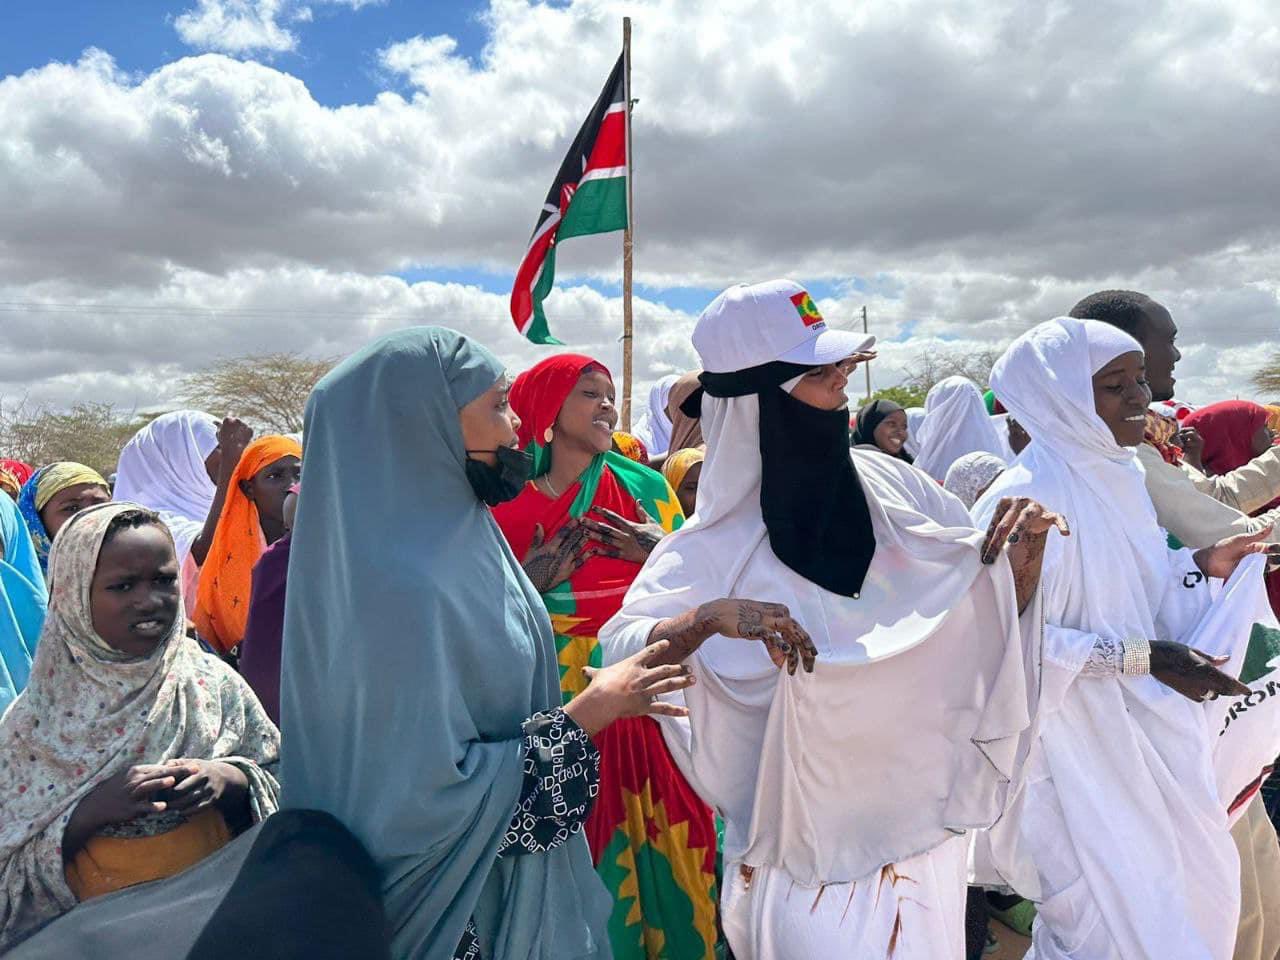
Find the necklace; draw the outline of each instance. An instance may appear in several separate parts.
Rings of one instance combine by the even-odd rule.
[[[551,484],[549,477],[549,473],[542,475],[540,478],[551,495],[554,499],[558,499],[560,495]]]

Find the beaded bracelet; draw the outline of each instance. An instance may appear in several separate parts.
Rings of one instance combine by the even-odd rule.
[[[1138,638],[1130,638],[1123,641],[1123,649],[1122,674],[1126,676],[1142,676],[1150,674],[1150,644],[1146,639]]]

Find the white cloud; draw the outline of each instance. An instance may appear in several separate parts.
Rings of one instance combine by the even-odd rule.
[[[1183,331],[1182,390],[1193,400],[1241,392],[1266,343],[1280,343],[1280,173],[1270,153],[1280,138],[1279,36],[1258,3],[1157,0],[1132,9],[1065,0],[1037,7],[1012,0],[878,4],[639,1],[625,4],[635,21],[636,279],[654,287],[709,287],[778,275],[846,284],[855,275],[867,283],[865,295],[850,287],[826,309],[847,320],[866,301],[875,330],[890,341],[875,374],[882,386],[909,354],[932,344],[1000,343],[1101,287],[1141,288],[1169,306]],[[199,342],[158,334],[131,352],[68,350],[59,318],[32,313],[46,338],[28,382],[51,395],[74,395],[77,383],[149,396],[151,370],[190,368],[204,353],[234,353],[240,345],[347,349],[377,323],[333,320],[392,299],[406,311],[452,303],[439,291],[378,276],[415,266],[514,268],[563,151],[617,55],[622,6],[612,0],[577,0],[557,5],[491,0],[484,53],[468,60],[450,37],[410,37],[377,54],[391,88],[371,103],[327,109],[287,72],[211,54],[179,60],[143,77],[126,76],[101,52],[0,80],[0,197],[0,286],[9,300],[208,307]],[[257,49],[280,50],[301,7],[286,0],[202,0],[187,16],[222,37],[238,15],[268,31]],[[680,337],[691,318],[647,304],[654,327],[637,339],[643,379],[692,361]],[[559,251],[560,276],[618,277],[618,239],[577,238]],[[242,302],[271,303],[272,290],[318,314],[312,325],[275,312],[243,324],[231,308]],[[505,320],[505,297],[466,295],[502,321],[484,332],[513,358],[528,356]],[[616,311],[616,303],[579,289],[560,292],[566,310]],[[0,344],[0,380],[20,381],[17,347]],[[84,326],[109,340],[134,327],[98,318]],[[259,41],[244,40],[197,45],[243,52]]]
[[[281,52],[295,50],[298,36],[280,23],[287,13],[288,0],[197,0],[197,6],[174,19],[174,27],[183,42],[196,48],[238,54],[257,52]],[[303,20],[310,19],[309,11],[304,8]]]

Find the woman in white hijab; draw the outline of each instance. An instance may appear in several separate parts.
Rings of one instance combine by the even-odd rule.
[[[644,419],[636,426],[633,432],[635,436],[643,442],[651,460],[664,457],[668,453],[671,437],[672,423],[666,411],[667,404],[673,385],[679,380],[679,375],[668,375],[655,382],[649,391],[648,410]]]
[[[237,418],[227,418],[220,423],[209,414],[189,409],[162,414],[145,426],[125,445],[119,457],[114,495],[116,501],[137,503],[159,513],[174,538],[188,616],[193,612],[199,573],[211,544],[233,472],[253,432]]]
[[[670,639],[673,657],[686,658],[698,682],[686,692],[693,782],[725,819],[723,926],[737,960],[808,960],[837,957],[912,960],[962,958],[967,843],[957,835],[996,820],[1017,734],[1029,724],[1024,663],[1015,615],[1022,597],[996,544],[1013,533],[1010,559],[1025,568],[1024,585],[1033,592],[1039,551],[1055,518],[1023,500],[1010,504],[996,534],[985,542],[958,501],[901,460],[848,447],[847,375],[868,353],[870,337],[828,330],[807,292],[789,280],[729,288],[703,312],[692,337],[703,364],[701,410],[707,449],[694,518],[656,548],[616,617],[600,631],[607,661],[616,661],[654,641]]]
[[[1196,553],[1170,549],[1156,519],[1134,451],[1142,441],[1148,401],[1142,346],[1117,328],[1090,320],[1060,318],[1036,327],[1014,342],[992,371],[992,386],[1012,415],[1036,439],[975,505],[976,520],[992,516],[1003,496],[1031,497],[1070,518],[1073,536],[1051,540],[1045,553],[1040,598],[1045,627],[1037,718],[1014,806],[991,837],[996,865],[1013,888],[1040,903],[1031,956],[1038,960],[1222,960],[1231,956],[1238,914],[1239,866],[1214,778],[1211,731],[1201,699],[1249,692],[1215,667],[1226,662],[1167,639],[1186,636],[1210,603],[1208,577],[1228,577],[1243,556],[1264,550],[1255,537],[1237,538]]]
[[[982,451],[1001,457],[1003,448],[979,390],[971,381],[961,376],[951,376],[935,384],[926,397],[924,422],[920,426],[917,441],[916,465],[940,483],[944,481],[947,470],[955,460],[966,453]]]

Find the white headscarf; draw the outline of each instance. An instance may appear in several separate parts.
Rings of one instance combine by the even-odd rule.
[[[672,423],[667,413],[667,404],[672,387],[679,379],[679,375],[667,375],[654,383],[649,392],[648,409],[644,419],[635,427],[633,434],[643,442],[651,458],[662,456],[668,452],[671,438]]]
[[[118,462],[114,499],[138,503],[158,512],[173,533],[180,567],[184,563],[194,540],[201,533],[217,490],[206,469],[205,461],[217,446],[217,424],[211,415],[197,411],[181,410],[162,415],[141,429],[123,449]]]
[[[908,422],[908,435],[907,440],[904,444],[904,448],[913,458],[918,455],[919,447],[919,436],[925,420],[925,409],[921,407],[908,407],[906,411]]]
[[[1002,821],[1000,832],[1020,833],[1042,878],[1048,870],[1055,889],[1043,889],[1042,919],[1052,918],[1060,933],[1084,936],[1091,916],[1102,918],[1090,936],[1105,939],[1116,956],[1208,959],[1230,956],[1238,911],[1239,867],[1215,785],[1206,710],[1150,677],[1076,678],[1097,639],[1182,638],[1200,615],[1209,591],[1197,579],[1189,552],[1169,550],[1156,518],[1134,449],[1120,446],[1095,410],[1091,376],[1116,357],[1143,348],[1119,329],[1097,321],[1059,318],[1030,330],[1015,342],[993,368],[992,387],[1011,414],[1036,439],[973,508],[978,525],[986,525],[1002,496],[1028,496],[1069,518],[1072,535],[1048,539],[1040,588],[1045,626],[1044,663],[1035,737],[1027,764],[1025,810]],[[1035,896],[1036,876],[1017,872],[1026,862],[1013,855],[1000,868],[1025,895]]]
[[[948,469],[944,484],[944,488],[958,497],[967,508],[972,508],[979,496],[1006,468],[1006,463],[1000,458],[981,450],[961,456]]]
[[[826,591],[788,568],[771,551],[760,505],[761,467],[758,396],[725,399],[707,396],[701,401],[706,453],[695,515],[680,531],[663,539],[631,587],[621,610],[599,633],[606,662],[614,662],[643,647],[656,623],[721,596],[783,603],[812,635],[819,655],[814,673],[790,676],[774,667],[760,643],[714,636],[688,660],[699,682],[686,692],[692,728],[692,782],[726,819],[725,860],[780,867],[802,884],[856,881],[885,866],[930,850],[965,828],[989,824],[1000,814],[999,786],[1011,770],[1011,741],[1028,722],[1024,676],[1011,577],[1005,560],[986,567],[979,562],[980,535],[957,500],[902,461],[859,449],[851,452],[870,507],[877,547],[858,600]],[[714,341],[696,339],[706,369],[723,369]]]
[[[960,376],[953,376],[938,382],[928,393],[925,407],[926,417],[916,441],[919,451],[915,458],[915,466],[923,470],[939,482],[943,481],[951,464],[967,452],[984,451],[1000,457],[1002,448],[980,392],[970,380]]]

